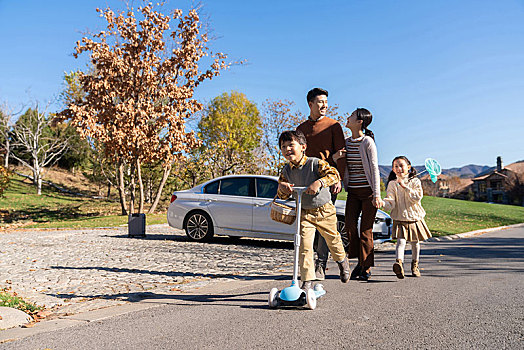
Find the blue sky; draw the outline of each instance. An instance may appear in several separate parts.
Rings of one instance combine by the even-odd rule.
[[[260,106],[266,98],[292,100],[303,113],[309,111],[304,97],[310,88],[317,86],[328,89],[330,103],[339,105],[341,112],[351,112],[357,107],[366,107],[374,114],[374,120],[370,127],[375,132],[380,164],[389,164],[396,155],[404,154],[415,164],[422,164],[426,157],[438,159],[444,168],[473,164],[495,165],[496,156],[501,155],[505,165],[524,158],[524,1],[510,0],[486,1],[375,1],[351,0],[327,1],[207,1],[201,3],[217,38],[212,45],[215,50],[228,53],[231,59],[247,59],[247,65],[234,67],[200,88],[196,96],[204,101],[231,90],[243,92]],[[72,1],[0,0],[0,100],[15,108],[34,99],[49,101],[61,91],[63,72],[85,68],[85,58],[75,59],[72,55],[75,44],[85,31],[95,32],[104,29],[104,24],[95,11],[95,7],[123,7],[120,1],[84,0]],[[170,0],[168,6],[186,9],[191,2]]]

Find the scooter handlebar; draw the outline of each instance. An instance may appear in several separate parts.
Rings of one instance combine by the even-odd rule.
[[[307,188],[308,187],[300,187],[294,186],[293,188],[293,192],[300,196],[301,195],[304,193]]]

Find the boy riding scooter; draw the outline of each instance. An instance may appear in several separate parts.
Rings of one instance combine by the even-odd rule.
[[[340,272],[340,278],[343,283],[348,283],[350,275],[349,263],[345,253],[340,235],[337,230],[337,220],[335,207],[331,202],[330,186],[340,181],[340,177],[336,169],[330,166],[326,161],[313,157],[306,157],[305,152],[307,146],[304,134],[299,131],[284,131],[279,138],[279,145],[283,155],[288,162],[283,168],[279,179],[278,196],[282,199],[287,199],[291,194],[294,186],[307,187],[302,198],[300,224],[300,235],[299,262],[302,284],[301,289],[307,290],[312,287],[312,281],[316,280],[313,252],[313,242],[316,229],[324,237],[333,258],[337,262]]]

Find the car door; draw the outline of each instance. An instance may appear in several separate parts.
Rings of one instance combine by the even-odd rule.
[[[273,233],[294,234],[295,230],[295,225],[288,225],[274,221],[270,217],[270,205],[277,192],[278,182],[272,179],[266,178],[260,178],[256,177],[256,196],[253,201],[253,231],[256,231],[268,233]]]
[[[220,179],[218,184],[213,183],[207,186],[215,186],[204,189],[206,205],[216,226],[223,229],[232,230],[239,230],[250,231],[252,228],[254,186],[250,177],[232,177]],[[214,192],[216,187],[219,193],[209,193]]]

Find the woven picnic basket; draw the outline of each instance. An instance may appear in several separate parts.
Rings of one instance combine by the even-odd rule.
[[[270,212],[270,216],[272,220],[290,225],[293,224],[296,218],[296,213],[295,208],[285,204],[276,201],[277,197],[275,196],[270,206],[271,210]]]

